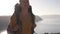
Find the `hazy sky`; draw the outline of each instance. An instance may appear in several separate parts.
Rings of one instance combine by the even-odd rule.
[[[31,7],[32,5],[32,10],[35,15],[40,15],[38,16],[45,15],[60,15],[60,0],[29,0],[30,2]],[[0,16],[3,15],[12,15],[14,11],[14,5],[20,0],[0,0]]]

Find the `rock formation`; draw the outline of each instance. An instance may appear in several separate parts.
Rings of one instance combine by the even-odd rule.
[[[35,15],[33,15],[31,6],[29,4],[29,0],[19,0],[20,2],[20,4],[17,3],[15,6],[15,10],[12,16],[11,15],[11,19],[7,29],[8,34],[33,34],[34,32],[34,28],[36,27],[35,20]]]

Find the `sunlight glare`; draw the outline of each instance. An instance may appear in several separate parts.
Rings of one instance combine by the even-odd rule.
[[[0,33],[2,34],[7,34],[7,31],[3,31],[3,32]]]

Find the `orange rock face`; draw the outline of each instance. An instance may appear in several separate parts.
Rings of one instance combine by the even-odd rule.
[[[21,4],[16,4],[15,7],[15,11],[13,15],[12,14],[11,19],[7,29],[8,34],[33,34],[34,33],[34,29],[36,26],[35,21],[35,17],[32,12],[31,7],[32,6],[29,6],[28,0],[21,0]],[[27,2],[26,3],[26,1],[27,1]]]
[[[10,33],[11,34],[13,31],[13,33],[17,33],[18,34],[18,32],[21,34],[32,34],[33,32],[33,30],[36,26],[35,21],[35,16],[31,15],[31,13],[30,13],[25,16],[21,14],[19,14],[19,19],[21,22],[20,21],[18,26],[18,24],[16,24],[17,22],[16,21],[17,17],[16,19],[16,14],[14,13],[11,17],[10,24],[9,22],[8,29],[8,34]],[[22,24],[21,26],[20,24],[20,22]],[[33,29],[32,28],[33,26]],[[10,29],[10,30],[9,31],[9,29]],[[10,31],[12,32],[9,32]]]

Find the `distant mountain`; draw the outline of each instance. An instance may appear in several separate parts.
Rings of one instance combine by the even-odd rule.
[[[49,16],[58,17],[60,16],[60,15],[44,15],[41,17],[49,17],[47,16],[51,17]]]
[[[35,22],[38,22],[42,20],[43,19],[39,16],[36,16],[35,18]]]
[[[0,31],[6,29],[9,22],[10,16],[0,16]]]
[[[42,15],[44,16],[40,16],[43,18],[60,18],[60,15]]]

